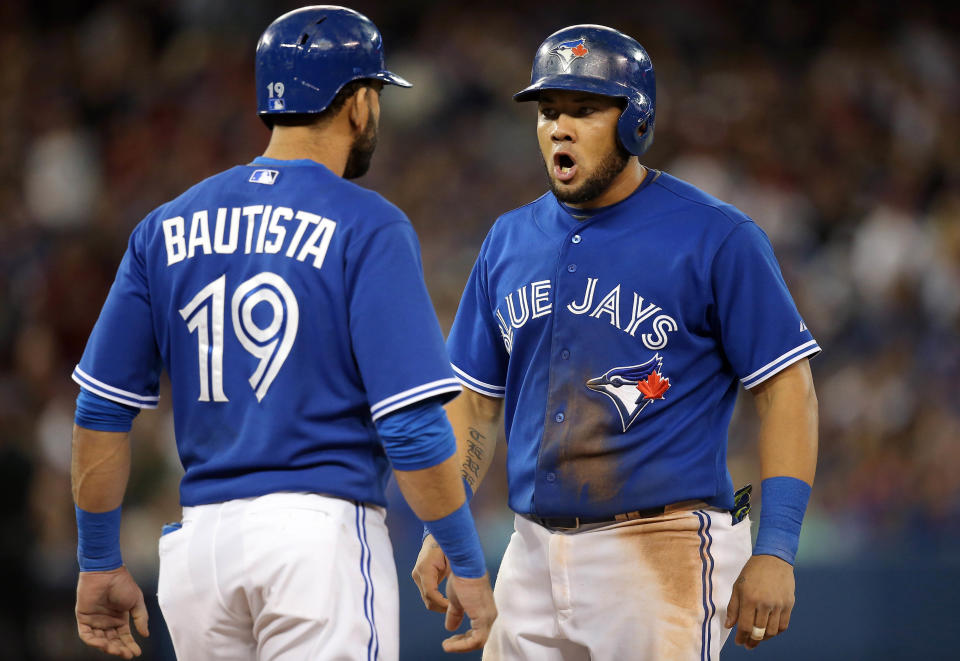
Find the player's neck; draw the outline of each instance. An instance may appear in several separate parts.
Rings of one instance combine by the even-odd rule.
[[[592,209],[605,207],[613,205],[629,197],[644,180],[647,174],[647,168],[640,163],[636,157],[631,157],[623,170],[600,195],[586,202],[577,204],[568,204],[571,208]]]
[[[273,128],[270,141],[262,156],[282,160],[310,159],[325,166],[338,176],[343,176],[350,149],[351,139],[331,131],[321,131],[311,127],[278,127]]]

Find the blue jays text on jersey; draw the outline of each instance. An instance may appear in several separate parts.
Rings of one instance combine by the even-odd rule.
[[[765,234],[740,211],[669,175],[650,171],[641,186],[628,198],[578,221],[551,193],[500,217],[486,238],[467,285],[447,344],[455,372],[464,385],[488,396],[504,397],[510,506],[517,512],[546,516],[607,516],[697,498],[727,509],[733,505],[733,487],[726,465],[727,430],[740,383],[748,389],[819,349],[796,309]]]
[[[388,464],[373,421],[408,404],[434,397],[448,399],[461,389],[449,365],[438,323],[424,284],[416,235],[404,213],[378,195],[346,181],[311,160],[280,161],[258,157],[252,165],[233,168],[202,182],[148,215],[133,232],[115,281],[73,378],[85,388],[115,401],[145,409],[157,406],[160,371],[165,367],[171,380],[177,447],[186,472],[180,486],[182,505],[197,505],[284,491],[307,491],[383,505]]]
[[[656,314],[663,309],[652,302],[648,302],[636,292],[632,292],[632,308],[623,303],[624,316],[621,316],[621,289],[624,297],[630,296],[619,282],[603,296],[596,296],[598,278],[586,277],[585,288],[581,300],[568,302],[564,309],[574,315],[587,315],[591,318],[603,320],[634,337],[642,324],[650,319],[649,332],[640,333],[640,339],[647,348],[653,350],[665,347],[669,338],[668,334],[678,329],[676,321],[667,314]],[[552,312],[552,284],[548,279],[523,285],[515,291],[519,303],[514,303],[514,292],[508,293],[504,298],[509,324],[505,319],[501,306],[497,306],[495,315],[505,347],[509,353],[512,348],[513,331],[523,327],[527,321]]]

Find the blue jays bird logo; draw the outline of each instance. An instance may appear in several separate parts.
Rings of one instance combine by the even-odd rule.
[[[589,51],[585,44],[584,38],[579,39],[562,43],[550,51],[552,55],[554,55],[560,59],[563,71],[567,71],[574,60],[578,58],[583,57],[589,53]]]
[[[669,379],[662,376],[662,358],[656,353],[653,358],[639,365],[612,368],[601,376],[587,381],[586,387],[609,397],[616,407],[621,419],[623,432],[627,431],[643,410],[654,400],[662,400],[664,394],[671,386]]]

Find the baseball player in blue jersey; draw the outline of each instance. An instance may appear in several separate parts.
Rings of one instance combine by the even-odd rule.
[[[441,405],[459,392],[423,280],[417,237],[405,214],[377,194],[346,181],[365,173],[376,142],[381,86],[410,84],[384,68],[381,36],[372,22],[350,9],[322,5],[281,15],[260,37],[256,58],[258,112],[273,133],[265,155],[205,180],[149,214],[133,231],[114,283],[73,377],[80,385],[73,443],[73,489],[77,510],[79,575],[76,610],[79,634],[85,643],[128,659],[141,653],[128,624],[148,635],[143,596],[122,562],[118,540],[120,508],[129,472],[131,420],[140,409],[156,407],[161,369],[166,368],[171,382],[177,446],[185,471],[180,487],[183,521],[166,527],[161,538],[158,598],[179,659],[398,659],[397,579],[384,517],[385,485],[391,466],[404,496],[450,557],[455,577],[447,623],[457,625],[467,614],[473,629],[443,642],[449,652],[482,647],[497,611],[460,476],[454,437]]]
[[[652,143],[656,108],[654,70],[647,52],[631,37],[599,25],[576,25],[549,36],[535,55],[530,85],[514,98],[538,103],[537,136],[552,190],[534,201],[499,218],[486,237],[467,284],[447,343],[455,372],[467,391],[447,407],[459,444],[463,476],[475,490],[490,464],[501,414],[505,422],[510,507],[516,512],[515,529],[502,561],[494,593],[500,614],[485,648],[484,659],[579,660],[597,659],[716,660],[732,625],[738,625],[736,641],[751,648],[787,629],[794,600],[793,559],[815,469],[817,446],[817,404],[807,359],[820,350],[796,309],[764,232],[740,211],[667,174],[643,166],[638,159]],[[751,553],[748,488],[735,493],[726,464],[727,431],[740,383],[753,394],[761,422],[759,442],[763,500],[757,542]],[[450,570],[446,556],[428,535],[413,573],[428,608],[442,610],[448,605],[436,586]]]

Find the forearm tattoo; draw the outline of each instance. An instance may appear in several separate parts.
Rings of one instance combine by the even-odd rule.
[[[485,455],[485,448],[480,441],[486,440],[486,436],[479,432],[476,428],[470,427],[467,442],[467,454],[461,469],[462,476],[468,483],[473,491],[475,492],[480,480],[480,474],[481,464]]]

